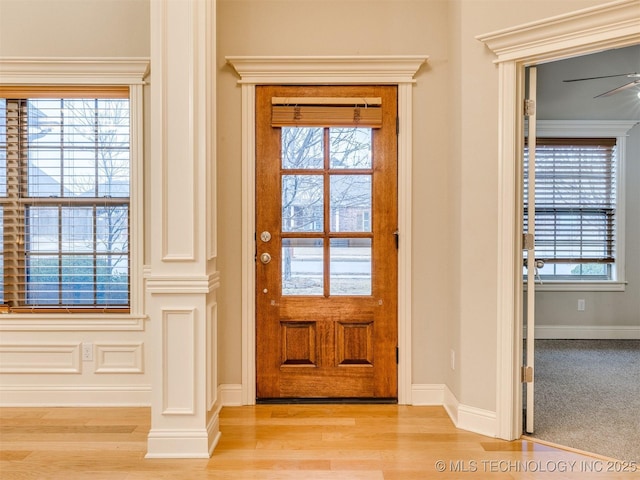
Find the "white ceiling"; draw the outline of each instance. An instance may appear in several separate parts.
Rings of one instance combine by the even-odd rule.
[[[638,95],[640,84],[606,97],[593,98],[598,95],[623,85],[635,79],[624,77],[607,78],[566,83],[562,80],[640,72],[640,45],[630,46],[544,64],[538,66],[538,90],[537,113],[538,119],[551,120],[576,120],[580,119],[603,120],[640,120],[640,99]]]

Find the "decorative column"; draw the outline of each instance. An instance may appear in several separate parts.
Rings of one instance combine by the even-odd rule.
[[[151,151],[147,172],[149,177],[146,214],[150,220],[147,242],[150,251],[146,280],[146,311],[149,317],[152,379],[152,406],[147,458],[208,458],[219,439],[217,388],[216,317],[216,291],[220,280],[216,269],[215,116],[215,0],[152,0],[151,5],[151,112],[150,139]]]

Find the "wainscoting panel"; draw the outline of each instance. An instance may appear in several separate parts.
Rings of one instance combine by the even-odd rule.
[[[156,367],[162,369],[162,380],[163,415],[193,415],[195,406],[195,361],[194,354],[195,350],[196,318],[196,309],[172,309],[162,311],[162,364]]]
[[[26,343],[6,344],[0,345],[0,373],[32,373],[49,374],[54,373],[81,374],[81,343],[73,343],[36,343],[30,344]]]
[[[133,343],[95,343],[95,373],[144,373],[144,363],[143,342],[135,342]]]

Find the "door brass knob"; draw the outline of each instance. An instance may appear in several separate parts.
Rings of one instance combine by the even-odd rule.
[[[270,254],[265,252],[260,255],[260,259],[263,264],[268,264],[271,260],[271,256]]]

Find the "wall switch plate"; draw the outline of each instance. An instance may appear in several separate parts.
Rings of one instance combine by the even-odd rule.
[[[585,311],[586,305],[585,299],[578,299],[578,305],[577,307],[578,311]]]

